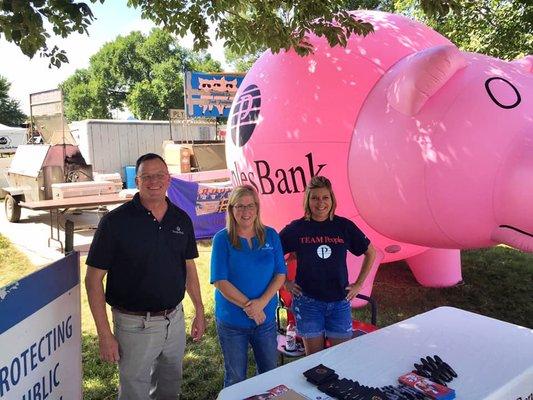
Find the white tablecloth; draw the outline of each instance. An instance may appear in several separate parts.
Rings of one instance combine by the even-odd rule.
[[[457,400],[476,400],[481,399],[500,400],[513,400],[533,398],[533,330],[451,307],[442,307],[435,309],[291,363],[222,390],[218,396],[218,400],[239,400],[251,395],[260,393],[278,385],[283,384],[313,400],[330,398],[306,381],[303,372],[321,363],[335,370],[340,377],[356,380],[365,385],[379,387],[398,384],[397,380],[399,376],[412,370],[415,362],[420,364],[420,357],[438,355],[452,366],[459,376],[447,385],[455,390]]]

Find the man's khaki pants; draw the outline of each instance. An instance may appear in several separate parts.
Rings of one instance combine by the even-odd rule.
[[[120,381],[119,394],[118,400],[144,400],[148,399],[167,400],[175,400],[179,398],[182,376],[182,363],[185,346],[185,330],[182,304],[165,317],[142,316],[130,315],[113,309],[114,334],[119,344],[120,359],[119,363],[119,377]]]

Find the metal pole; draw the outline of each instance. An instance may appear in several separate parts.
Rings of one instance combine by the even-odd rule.
[[[63,93],[61,89],[60,93],[61,103],[60,102],[61,108],[60,113],[61,117],[62,137],[63,158],[63,162],[62,165],[64,177],[63,181],[67,183],[67,175],[65,160],[66,162],[66,149],[65,136],[64,115],[64,111],[63,113],[64,108]]]
[[[31,143],[29,142],[33,139],[34,133],[33,125],[32,102],[32,98],[31,94],[29,95],[30,101],[30,127],[29,134],[27,134],[27,143]]]
[[[171,109],[168,110],[169,126],[169,135],[170,133],[169,139],[172,140],[172,120]]]
[[[183,129],[184,127],[182,134],[185,133],[185,142],[189,143],[188,142],[188,110],[187,97],[188,79],[189,75],[190,77],[190,72],[186,71],[184,71],[184,109],[185,111]],[[181,138],[181,142],[184,142],[183,138],[180,134]]]
[[[66,255],[74,250],[74,237],[73,239],[74,231],[74,222],[71,220],[67,219],[65,223],[65,247],[64,249]]]

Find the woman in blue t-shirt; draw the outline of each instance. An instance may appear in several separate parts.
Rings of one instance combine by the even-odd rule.
[[[230,195],[226,218],[226,228],[218,232],[213,239],[211,266],[211,282],[216,287],[215,296],[215,313],[218,336],[224,359],[225,372],[223,385],[226,387],[246,379],[248,346],[251,345],[259,374],[277,367],[277,348],[275,314],[277,303],[276,294],[285,281],[286,267],[279,237],[274,229],[264,226],[261,221],[258,194],[252,186],[244,185],[234,189]]]
[[[298,335],[303,339],[307,356],[323,349],[326,336],[333,346],[353,337],[350,301],[360,290],[370,270],[375,258],[375,251],[367,238],[351,220],[335,215],[336,199],[329,180],[321,176],[314,176],[306,187],[304,202],[304,217],[293,221],[280,232],[284,253],[296,253],[297,269],[295,281],[286,281],[285,286],[293,295],[292,307],[297,322],[296,327]],[[348,273],[346,261],[347,251],[357,256],[365,254],[360,273],[355,283],[348,282]]]

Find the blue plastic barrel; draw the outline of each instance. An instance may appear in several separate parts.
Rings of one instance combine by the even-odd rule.
[[[126,186],[127,189],[132,189],[136,188],[135,177],[136,176],[135,171],[135,166],[125,166],[124,169],[125,170]]]

